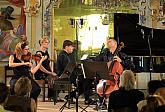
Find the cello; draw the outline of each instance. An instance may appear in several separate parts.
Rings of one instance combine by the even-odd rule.
[[[110,78],[110,80],[105,80],[103,79],[99,80],[99,82],[97,86],[97,93],[100,95],[98,96],[103,96],[107,95],[106,96],[108,95],[113,91],[118,89],[118,82],[119,82],[118,80],[123,71],[123,67],[120,62],[119,62],[115,60],[112,60],[108,62],[107,65],[109,69],[109,73],[108,74]],[[116,57],[121,49],[122,48],[124,47],[124,43],[122,41],[119,46],[117,48],[114,53],[114,57],[115,55]]]

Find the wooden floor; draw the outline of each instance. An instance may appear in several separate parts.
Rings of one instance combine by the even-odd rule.
[[[52,100],[50,103],[46,97],[46,101],[44,103],[42,100],[42,96],[43,94],[41,93],[38,99],[38,103],[37,106],[38,104],[37,108],[37,112],[60,112],[60,108],[64,105],[65,102],[57,102],[54,106],[54,102]],[[79,106],[81,106],[77,109],[79,109],[78,112],[84,112],[88,111],[86,112],[97,112],[94,108],[97,106],[95,105],[91,105],[86,109],[85,109],[86,111],[82,111],[82,109],[80,107],[84,108],[88,105],[85,105],[84,102],[84,98],[83,95],[79,96],[78,103]],[[70,109],[66,108],[63,108],[65,109],[61,112],[76,112],[76,104],[71,104]],[[69,94],[67,92],[65,93],[61,92],[59,95],[62,100],[65,96],[65,95]],[[102,111],[98,111],[101,112],[107,112],[107,110],[100,110]],[[94,99],[98,99],[94,96],[90,98]],[[46,92],[47,93],[47,89]],[[45,95],[47,96],[47,94]],[[74,100],[75,102],[75,99]]]
[[[53,104],[53,102],[38,102],[37,112],[59,112],[59,110],[61,107],[65,102],[60,102],[56,103],[56,105]],[[70,109],[66,108],[64,108],[63,112],[76,112],[76,105],[75,104],[71,104],[71,108]],[[95,112],[94,108],[93,110],[94,106],[94,105],[91,106],[86,109],[88,112]],[[86,105],[84,105],[82,101],[79,101],[79,106],[80,106],[84,108]],[[83,109],[79,108],[79,112],[81,112],[81,110]]]
[[[54,103],[55,102],[47,102],[49,101],[43,102],[39,100],[38,103],[37,112],[60,112],[60,110],[61,106],[66,102],[57,102],[55,106]],[[98,112],[94,109],[95,107],[95,105],[90,105],[86,110],[86,111],[82,111],[82,109],[80,108],[81,107],[84,108],[88,105],[84,105],[84,99],[80,98],[78,102],[79,102],[78,105],[80,106],[78,109],[79,109],[78,112],[84,112],[88,111],[86,112]],[[66,108],[63,108],[65,109],[61,112],[76,112],[76,104],[71,104],[70,109]],[[98,111],[101,112],[107,112],[107,110],[100,110],[102,111]]]

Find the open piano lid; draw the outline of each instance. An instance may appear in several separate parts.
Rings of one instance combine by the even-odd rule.
[[[120,42],[124,42],[125,48],[121,50],[124,52],[128,55],[133,57],[134,59],[133,58],[134,63],[138,70],[136,71],[143,72],[149,72],[149,65],[150,61],[149,59],[150,55],[149,51],[148,38],[150,39],[151,51],[152,56],[153,58],[153,72],[161,72],[165,73],[165,30],[148,28],[143,26],[141,26],[137,23],[139,23],[139,15],[137,14],[131,14],[115,13],[114,16],[114,30],[115,34],[114,35],[116,40],[120,43]],[[155,58],[159,58],[159,60],[164,60],[158,63],[155,61],[154,60],[158,60]],[[140,62],[141,64],[141,65],[139,64]],[[152,31],[153,29],[153,33]]]
[[[124,42],[125,46],[125,48],[123,49],[126,54],[134,56],[149,56],[148,38],[150,39],[150,41],[152,53],[153,56],[165,56],[165,30],[148,28],[143,26],[141,26],[137,23],[139,23],[139,15],[137,14],[131,14],[115,13],[114,16],[114,26],[115,38],[120,42]],[[144,31],[144,35],[143,37],[143,33]],[[153,29],[153,34],[152,32]]]

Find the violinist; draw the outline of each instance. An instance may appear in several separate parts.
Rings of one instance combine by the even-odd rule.
[[[119,51],[120,52],[116,53],[118,49],[117,47],[118,47],[116,40],[112,38],[108,38],[107,41],[107,48],[104,49],[103,52],[102,52],[92,60],[95,61],[107,62],[108,67],[110,67],[112,62],[117,62],[120,66],[122,71],[123,67],[125,70],[126,68],[128,69],[132,67],[133,67],[133,63],[128,58],[126,54]],[[106,86],[105,85],[104,92],[105,93],[102,93],[98,92],[101,87],[103,91],[103,83],[100,83],[101,79],[99,82],[97,86],[97,92],[99,96],[99,100],[97,104],[97,109],[103,108],[101,109],[107,109],[107,104],[106,106],[105,100],[110,94],[113,91],[118,89],[119,78],[121,74],[115,73],[113,74],[112,75],[114,80],[115,80],[115,83],[110,80],[108,81],[107,82],[110,82],[106,84],[106,81],[107,80],[102,81],[105,82]],[[112,74],[111,73],[110,72],[109,74],[106,75]],[[119,68],[118,66],[117,68]]]
[[[44,60],[42,64],[35,74],[34,77],[35,75],[35,80],[45,80],[46,82],[46,84],[47,82],[49,86],[48,89],[48,99],[51,100],[49,99],[53,98],[53,91],[52,84],[54,82],[50,80],[52,79],[56,79],[54,78],[58,75],[56,73],[52,72],[50,65],[50,59],[49,55],[48,50],[47,51],[49,45],[49,41],[47,36],[43,36],[39,41],[40,48],[39,49],[36,53],[36,54],[41,56],[45,56],[49,57],[45,60]],[[39,63],[39,61],[36,62]]]
[[[25,62],[23,58],[23,56],[28,54],[29,50],[28,43],[26,42],[20,42],[16,45],[15,50],[15,54],[11,55],[10,54],[9,61],[9,67],[12,67],[13,68],[14,76],[10,81],[10,86],[11,94],[14,94],[14,87],[17,80],[22,77],[22,76],[27,77],[31,80],[32,88],[32,90],[30,96],[32,98],[36,101],[37,101],[37,97],[39,96],[41,89],[39,85],[31,78],[31,75],[35,73],[39,68],[44,60],[48,57],[44,56],[42,56],[39,62],[36,66],[33,67],[31,61]]]

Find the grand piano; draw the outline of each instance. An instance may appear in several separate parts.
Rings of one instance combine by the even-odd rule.
[[[145,27],[138,24],[139,22],[139,15],[137,14],[129,14],[118,13],[114,14],[114,25],[115,39],[119,42],[124,42],[126,48],[122,49],[126,54],[130,56],[135,65],[135,72],[150,72],[150,58],[152,61],[152,65],[153,67],[152,72],[159,73],[165,73],[165,30],[159,29],[154,29]],[[150,56],[149,44],[150,42],[151,54]]]

